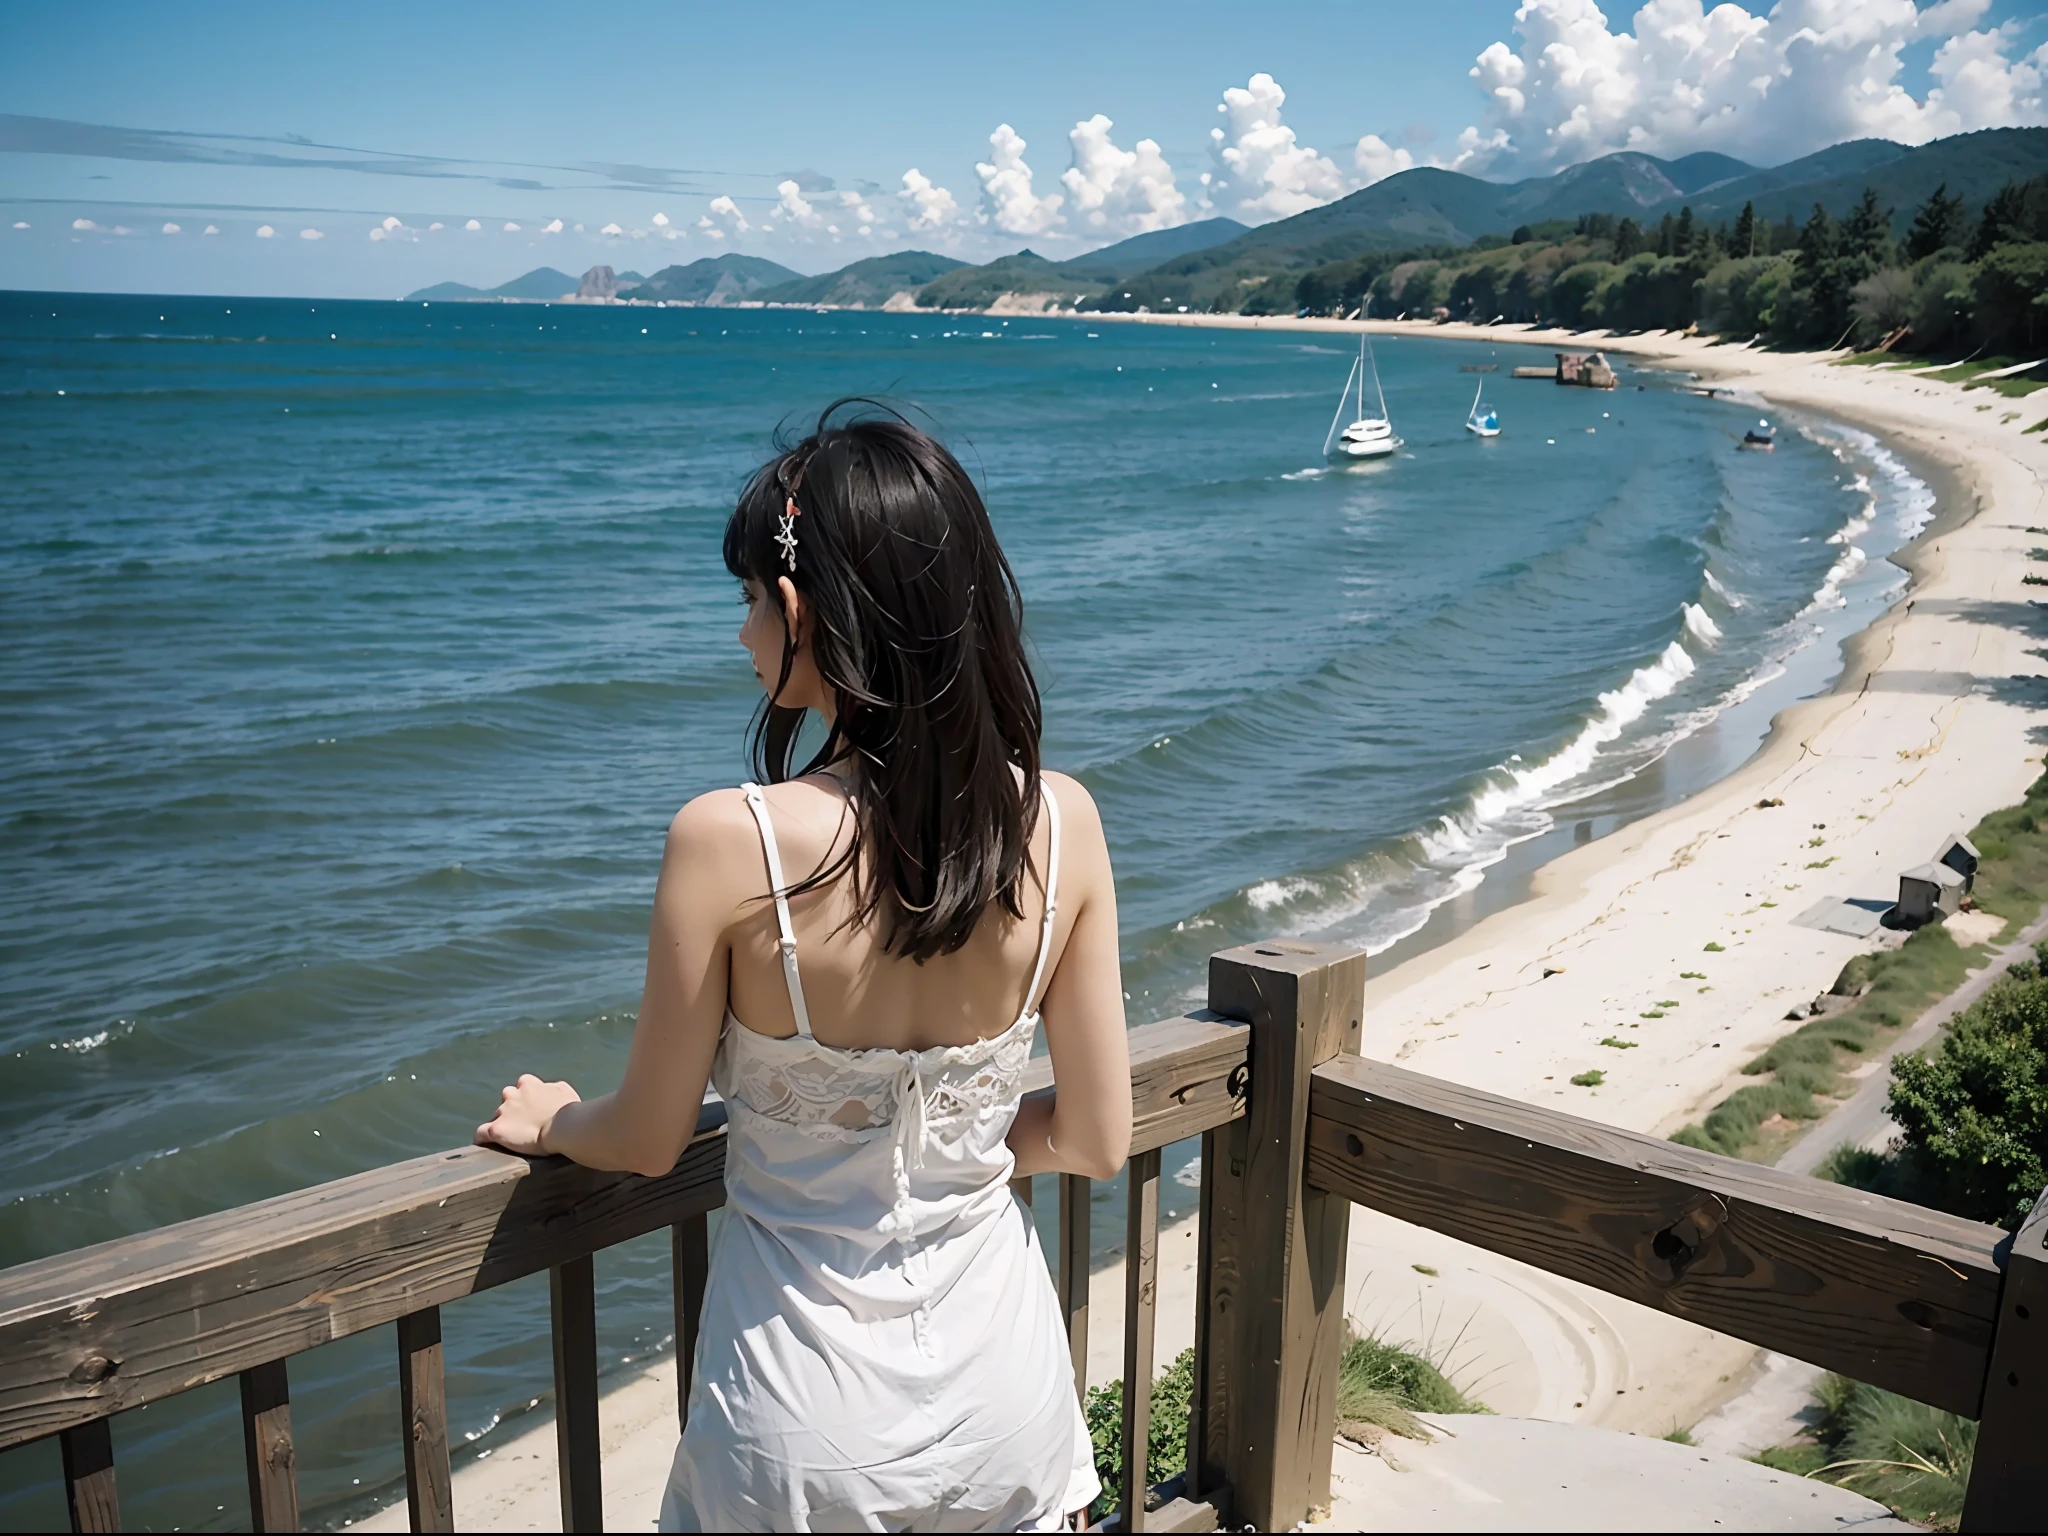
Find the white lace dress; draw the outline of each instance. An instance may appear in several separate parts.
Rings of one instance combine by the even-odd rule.
[[[1100,1493],[1054,1290],[1030,1219],[1006,1186],[1014,1165],[1006,1144],[1039,1016],[1035,1010],[1053,929],[1059,837],[1057,804],[1046,795],[1051,838],[1045,921],[1025,1011],[1000,1035],[965,1046],[916,1051],[835,1049],[811,1038],[774,832],[757,785],[744,788],[763,835],[797,1036],[764,1037],[727,1015],[712,1080],[729,1105],[726,1159],[727,1204],[712,1259],[687,1416],[660,1519],[663,1531],[974,1531],[1054,1529]]]

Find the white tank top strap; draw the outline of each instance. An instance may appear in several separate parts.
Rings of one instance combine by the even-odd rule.
[[[787,896],[788,889],[772,824],[760,785],[750,781],[740,786],[760,831],[776,912],[782,968],[798,1035],[811,1039],[812,1033],[798,967],[797,948]]]
[[[1024,1016],[1033,1013],[1040,1004],[1039,990],[1050,954],[1055,927],[1060,853],[1060,815],[1057,801],[1050,788],[1041,780],[1042,795],[1047,814],[1049,845],[1045,886],[1046,901],[1036,961],[1024,1002]]]

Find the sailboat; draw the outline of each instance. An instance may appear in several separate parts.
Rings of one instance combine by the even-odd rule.
[[[1360,352],[1347,380],[1323,448],[1326,457],[1341,459],[1371,459],[1389,456],[1402,446],[1402,440],[1393,433],[1368,334],[1361,330]],[[1364,382],[1369,371],[1374,384],[1379,413],[1376,417],[1366,415],[1364,400]],[[1357,384],[1356,417],[1338,434],[1338,424],[1351,400],[1353,381]]]
[[[1475,397],[1465,425],[1467,430],[1482,438],[1498,437],[1500,431],[1497,412],[1491,405],[1482,406],[1481,399],[1483,384],[1475,392]]]

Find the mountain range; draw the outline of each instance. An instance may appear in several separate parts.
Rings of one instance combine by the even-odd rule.
[[[1255,228],[1221,217],[1139,235],[1081,256],[1056,262],[1027,249],[976,267],[920,250],[864,259],[810,278],[763,258],[730,253],[664,269],[634,285],[621,273],[620,295],[715,305],[746,301],[879,307],[912,292],[919,307],[980,308],[1013,294],[1070,304],[1089,299],[1113,307],[1235,307],[1234,297],[1272,275],[1379,250],[1470,246],[1481,237],[1584,214],[1627,215],[1647,224],[1685,205],[1707,221],[1732,220],[1746,203],[1764,220],[1802,219],[1816,202],[1839,217],[1872,187],[1900,230],[1938,185],[1978,208],[2005,184],[2048,172],[2048,127],[1982,130],[1911,148],[1885,140],[1855,140],[1767,169],[1710,151],[1668,160],[1632,151],[1613,154],[1546,176],[1502,184],[1427,166],[1404,171],[1324,206]],[[577,279],[543,267],[492,291],[447,282],[408,296],[415,299],[556,298],[576,291]]]

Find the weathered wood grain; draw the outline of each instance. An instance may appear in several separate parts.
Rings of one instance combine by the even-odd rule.
[[[300,1528],[296,1479],[295,1452],[290,1419],[287,1362],[279,1360],[242,1370],[239,1377],[245,1458],[253,1530],[258,1533],[295,1532]]]
[[[2048,1515],[2048,1191],[2044,1191],[2012,1240],[2001,1294],[1976,1446],[1961,1519],[1963,1531],[2016,1532],[2040,1529]]]
[[[71,1530],[75,1532],[117,1532],[121,1530],[109,1419],[99,1418],[65,1430],[60,1436],[61,1452]]]
[[[1149,1023],[1129,1031],[1133,1104],[1132,1156],[1190,1137],[1244,1115],[1245,1064],[1250,1041],[1243,1025],[1208,1011]],[[1050,1058],[1032,1060],[1025,1079],[1025,1097],[1047,1096],[1053,1091]]]
[[[1225,1420],[1219,1479],[1233,1486],[1233,1519],[1261,1530],[1286,1530],[1329,1504],[1337,1370],[1339,1365],[1348,1205],[1308,1186],[1304,1154],[1313,1067],[1358,1049],[1362,1028],[1365,955],[1354,948],[1278,941],[1223,951],[1210,959],[1210,1010],[1250,1024],[1249,1095],[1243,1133],[1231,1143],[1228,1169],[1205,1169],[1205,1179],[1217,1179],[1216,1230],[1203,1236],[1218,1249],[1211,1277],[1213,1373],[1206,1387]]]
[[[397,1319],[398,1362],[401,1393],[401,1432],[411,1530],[415,1532],[451,1532],[455,1529],[452,1506],[452,1482],[448,1440],[444,1357],[438,1308],[428,1307]]]
[[[709,1210],[723,1201],[723,1105],[714,1101],[675,1170],[657,1179],[595,1172],[556,1158],[531,1160],[476,1146],[417,1159],[286,1196],[0,1271],[0,1449],[187,1390],[508,1281]]]
[[[1226,1152],[1225,1143],[1244,1129],[1241,1122],[1204,1133],[1201,1144],[1197,1211],[1192,1388],[1190,1398],[1186,1470],[1182,1478],[1188,1498],[1204,1498],[1223,1481],[1222,1461],[1228,1445],[1211,1428],[1221,1424],[1220,1397],[1211,1399],[1211,1391],[1217,1375],[1211,1364],[1215,1357],[1213,1265],[1218,1227],[1216,1208],[1218,1181],[1214,1174]]]
[[[1320,1066],[1314,1075],[1307,1176],[1320,1189],[1752,1342],[1958,1413],[1978,1416],[1998,1296],[2000,1231],[1914,1206],[1618,1129],[1350,1056]]]
[[[1054,1277],[1059,1306],[1068,1337],[1077,1394],[1085,1402],[1088,1348],[1090,1225],[1091,1181],[1078,1175],[1058,1175],[1058,1250]]]
[[[708,1217],[700,1214],[672,1227],[672,1270],[677,1346],[677,1381],[679,1428],[686,1429],[695,1358],[708,1280]]]
[[[550,1269],[550,1290],[560,1502],[564,1532],[603,1532],[600,1438],[599,1434],[594,1261],[588,1254]]]
[[[1128,1168],[1125,1310],[1121,1434],[1122,1472],[1119,1496],[1126,1531],[1147,1530],[1145,1503],[1149,1482],[1148,1464],[1156,1334],[1160,1152],[1156,1148],[1131,1157]]]

